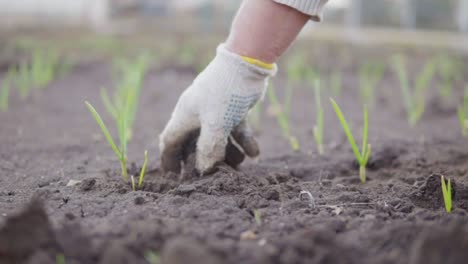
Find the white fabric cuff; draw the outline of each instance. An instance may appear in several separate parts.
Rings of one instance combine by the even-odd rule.
[[[275,2],[289,6],[303,13],[311,16],[311,20],[318,22],[321,21],[322,17],[322,12],[323,8],[328,1],[329,0],[272,0]]]

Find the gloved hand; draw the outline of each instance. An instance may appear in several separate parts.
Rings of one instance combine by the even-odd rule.
[[[264,95],[269,76],[273,76],[276,72],[276,65],[273,64],[270,68],[261,66],[253,61],[247,62],[246,58],[228,51],[222,43],[217,49],[216,57],[207,67],[181,95],[168,123],[160,136],[161,167],[165,171],[180,172],[182,147],[194,131],[201,129],[196,148],[196,167],[199,172],[206,173],[218,163],[225,159],[226,147],[229,137],[239,145],[247,156],[254,157],[259,156],[259,148],[251,132],[248,128],[245,120],[248,112]]]

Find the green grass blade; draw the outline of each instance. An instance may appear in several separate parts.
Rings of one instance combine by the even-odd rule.
[[[367,164],[372,152],[371,144],[367,144],[366,152],[364,158],[363,165],[367,165]]]
[[[149,151],[145,150],[144,155],[144,162],[141,170],[140,173],[139,179],[138,188],[142,188],[141,187],[143,184],[146,171],[148,160],[148,152]]]
[[[115,121],[118,117],[118,113],[117,110],[113,104],[112,103],[110,99],[106,89],[102,88],[100,94],[104,105],[107,111],[114,119]]]
[[[338,118],[339,118],[341,124],[350,144],[352,148],[353,152],[355,156],[359,163],[363,159],[360,153],[354,138],[345,119],[343,114],[341,110],[335,101],[331,98],[330,99],[330,100]]]
[[[95,120],[101,129],[103,133],[109,144],[118,158],[120,159],[118,160],[122,160],[122,155],[118,148],[116,146],[113,139],[108,130],[102,119],[98,113],[95,109],[89,102],[85,101],[86,106],[93,116]]]
[[[281,129],[283,134],[286,138],[290,138],[289,126],[289,122],[283,110],[280,105],[273,86],[271,83],[270,86],[267,91],[267,95],[270,101],[277,112],[276,114],[275,112],[277,119],[277,121]]]
[[[368,111],[367,106],[364,106],[364,118],[363,122],[364,122],[362,134],[363,134],[362,143],[362,150],[361,148],[362,154],[361,159],[360,161],[361,165],[366,165],[362,163],[364,163],[367,161],[365,157],[367,156],[367,150],[368,142],[367,144],[368,138]]]
[[[412,97],[409,86],[409,81],[407,76],[406,69],[403,57],[399,55],[392,58],[392,62],[400,83],[400,88],[402,92],[405,108],[407,112],[408,116],[410,116],[413,111],[414,107],[412,106],[414,105]]]
[[[313,130],[314,138],[316,142],[319,154],[322,155],[323,153],[323,136],[324,124],[323,112],[324,114],[323,108],[321,103],[320,86],[320,81],[316,79],[315,84],[315,93],[316,109],[317,113],[316,120],[316,125],[315,125]]]
[[[66,262],[64,254],[60,253],[56,255],[56,262],[54,263],[59,264],[66,264]]]
[[[121,113],[121,115],[119,125],[119,129],[120,147],[122,155],[122,157],[126,157],[127,143],[127,138],[128,140],[127,133],[127,122],[125,110]]]
[[[6,77],[4,81],[2,86],[0,88],[0,112],[4,112],[8,110],[9,106],[9,98],[11,86],[11,79],[7,77]]]
[[[465,114],[465,116],[468,112],[468,84],[466,84],[464,92],[463,101],[463,110]]]
[[[160,258],[158,254],[152,251],[148,251],[145,255],[145,259],[147,260],[149,264],[160,264],[161,262]]]
[[[448,210],[446,211],[451,212],[452,210],[452,192],[451,181],[452,180],[448,179],[448,189],[447,194],[448,200],[447,198],[448,202]]]
[[[290,113],[291,109],[291,105],[293,94],[293,88],[294,90],[293,84],[292,82],[288,82],[288,84],[286,88],[285,100],[283,106],[284,104],[284,114],[288,117]]]
[[[466,121],[465,112],[462,106],[458,107],[458,115],[459,121],[463,136],[467,136],[468,134],[468,129],[466,125]]]
[[[451,183],[449,178],[448,180],[448,187],[445,181],[445,177],[443,176],[441,176],[441,184],[444,202],[447,213],[450,213],[452,208],[452,200]]]
[[[436,62],[433,60],[431,60],[425,64],[423,70],[418,75],[416,78],[415,87],[415,93],[418,97],[424,94],[428,88],[429,85],[435,73],[436,67]]]
[[[317,112],[321,110],[322,109],[321,98],[321,91],[320,80],[316,79],[314,83],[315,85],[315,100]]]

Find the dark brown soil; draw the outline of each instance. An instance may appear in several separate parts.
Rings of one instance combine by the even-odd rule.
[[[461,137],[455,110],[462,88],[456,83],[456,95],[448,103],[437,96],[438,81],[432,83],[430,101],[439,107],[430,105],[420,123],[413,129],[407,124],[397,80],[391,69],[387,69],[377,92],[377,105],[370,110],[370,140],[373,150],[368,172],[368,182],[361,185],[353,155],[328,101],[324,99],[326,155],[321,157],[316,154],[312,133],[315,116],[313,91],[306,82],[295,86],[291,122],[293,133],[301,142],[301,152],[292,152],[270,112],[268,100],[263,103],[261,126],[258,131],[262,154],[259,162],[247,161],[236,170],[222,165],[215,174],[200,177],[187,170],[181,175],[170,174],[162,175],[158,168],[157,136],[162,130],[181,91],[189,85],[195,75],[189,71],[180,72],[170,66],[154,68],[147,75],[129,154],[130,161],[135,162],[135,172],[141,165],[144,150],[149,149],[151,172],[147,175],[143,189],[132,193],[130,186],[123,183],[119,175],[119,164],[84,105],[84,100],[89,100],[104,114],[98,89],[111,86],[109,63],[96,62],[78,66],[67,76],[22,102],[14,95],[10,111],[0,114],[0,263],[56,263],[58,256],[64,256],[67,263],[149,263],[145,257],[149,253],[159,255],[162,263],[399,263],[466,263],[468,256],[468,140]],[[356,131],[360,127],[362,116],[358,92],[357,64],[364,60],[363,52],[350,52],[352,59],[343,68],[343,91],[337,100]],[[445,213],[440,186],[440,173],[454,181],[454,211],[450,214]],[[339,67],[337,53],[325,46],[314,49],[326,59],[323,68]],[[281,94],[285,84],[284,75],[280,74],[275,81],[276,91]],[[421,64],[427,55],[412,54],[413,68]],[[299,196],[301,192],[311,192],[313,202],[307,194]]]

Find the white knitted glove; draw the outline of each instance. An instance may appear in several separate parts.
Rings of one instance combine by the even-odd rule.
[[[260,67],[246,61],[240,56],[229,51],[222,44],[217,47],[217,55],[207,67],[181,95],[169,121],[160,137],[161,164],[164,171],[179,172],[181,167],[181,148],[189,135],[194,131],[201,128],[200,136],[197,143],[196,162],[196,167],[200,173],[206,172],[225,159],[225,150],[230,134],[247,155],[253,158],[259,154],[258,146],[246,124],[245,119],[249,111],[263,95],[267,86],[268,78],[276,73],[276,65],[271,69]]]

